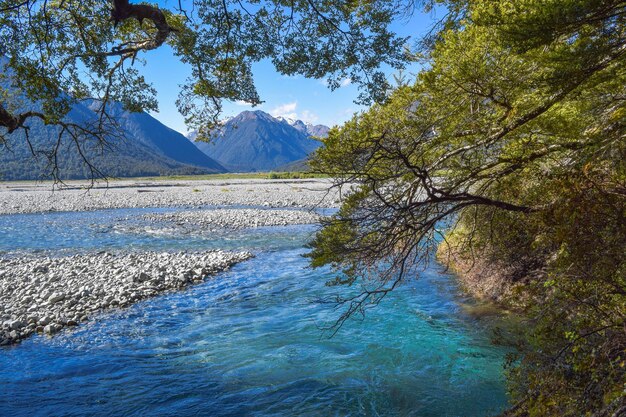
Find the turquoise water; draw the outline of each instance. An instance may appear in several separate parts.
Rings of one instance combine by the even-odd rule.
[[[163,295],[128,308],[105,314],[94,321],[51,338],[36,336],[15,347],[0,349],[0,415],[12,416],[31,415],[152,415],[175,416],[197,415],[312,416],[483,416],[497,413],[507,406],[502,375],[503,351],[490,345],[490,322],[469,317],[461,306],[467,302],[452,279],[433,265],[417,280],[409,281],[361,320],[351,320],[331,339],[323,329],[338,314],[331,305],[319,301],[344,290],[323,286],[332,275],[329,271],[308,269],[302,245],[315,229],[311,226],[276,227],[225,233],[179,230],[146,224],[139,216],[151,210],[135,209],[74,213],[0,216],[0,249],[12,256],[35,251],[60,253],[100,250],[164,250],[222,248],[251,250],[258,256],[185,291]]]

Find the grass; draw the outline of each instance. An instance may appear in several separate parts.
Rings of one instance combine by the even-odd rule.
[[[304,172],[253,172],[249,173],[226,173],[198,175],[179,175],[163,176],[141,177],[128,177],[108,178],[109,181],[179,181],[187,180],[191,181],[198,180],[221,180],[244,179],[296,179],[319,178],[328,178],[327,175]],[[33,183],[42,183],[53,182],[50,180],[45,180],[41,181],[33,180],[1,181],[0,183],[11,184],[17,184],[22,183],[26,184]],[[64,181],[69,184],[84,181],[89,181],[89,179],[74,179]]]
[[[195,175],[181,175],[167,176],[145,177],[131,177],[119,178],[119,180],[194,180],[220,180],[243,179],[295,179],[318,178],[328,178],[327,175],[304,172],[254,172],[250,173],[225,173],[217,174]]]

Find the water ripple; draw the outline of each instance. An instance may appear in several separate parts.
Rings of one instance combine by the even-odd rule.
[[[128,309],[110,312],[83,326],[63,332],[54,338],[33,337],[19,346],[0,350],[0,414],[10,416],[81,416],[85,415],[176,416],[296,416],[481,416],[497,412],[506,405],[501,366],[504,351],[489,345],[488,325],[468,315],[458,304],[466,302],[453,280],[433,268],[424,272],[419,280],[408,282],[360,321],[349,321],[332,340],[318,328],[334,317],[330,306],[314,302],[339,290],[323,285],[331,276],[330,271],[307,269],[302,246],[313,229],[308,226],[269,228],[225,236],[179,236],[175,232],[159,235],[121,228],[106,228],[120,218],[132,223],[147,211],[140,209],[78,213],[59,213],[44,215],[0,216],[0,250],[11,252],[45,250],[56,244],[68,253],[102,247],[121,248],[131,246],[145,249],[230,247],[255,250],[257,257],[200,285],[142,302]],[[59,233],[59,239],[35,237],[47,228]]]

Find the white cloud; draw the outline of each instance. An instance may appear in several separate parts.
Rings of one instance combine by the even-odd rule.
[[[243,100],[235,100],[234,103],[235,105],[240,106],[252,106],[252,104]]]
[[[300,115],[298,118],[299,119],[306,123],[308,123],[315,124],[319,118],[317,115],[312,112],[308,110],[304,110]]]
[[[297,103],[296,101],[288,103],[278,106],[269,112],[274,117],[281,117],[288,118],[297,119],[297,114],[295,111],[297,107]]]
[[[319,118],[316,114],[308,110],[304,110],[300,112],[297,111],[297,101],[294,102],[283,104],[276,107],[269,113],[274,117],[278,117],[289,118],[295,120],[301,120],[307,123],[315,123]]]
[[[297,106],[297,102],[295,100],[294,102],[288,103],[281,105],[278,106],[271,111],[272,115],[281,115],[285,113],[293,112],[296,110]]]
[[[352,84],[352,79],[348,77],[338,81],[338,86],[339,88],[346,87]],[[319,79],[318,82],[322,85],[328,88],[329,84],[329,83],[327,79]]]
[[[351,84],[352,82],[351,78],[344,78],[340,83],[340,87],[345,87]]]

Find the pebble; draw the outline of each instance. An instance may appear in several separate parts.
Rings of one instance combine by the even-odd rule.
[[[179,226],[188,226],[194,228],[200,228],[204,230],[218,228],[240,229],[273,226],[317,223],[320,219],[319,215],[310,211],[285,209],[279,210],[263,209],[212,209],[208,210],[197,210],[158,214],[148,214],[143,216],[144,219],[160,224],[162,222],[172,222]]]

